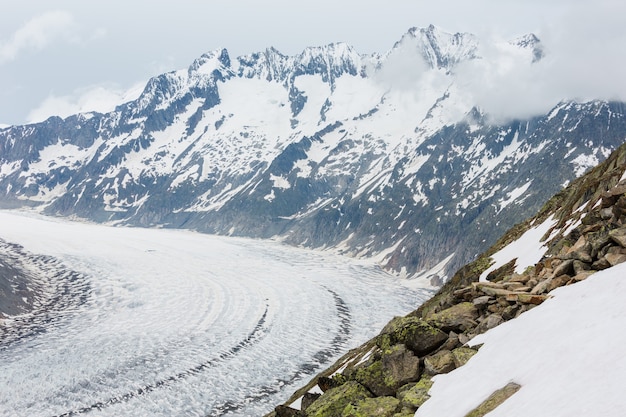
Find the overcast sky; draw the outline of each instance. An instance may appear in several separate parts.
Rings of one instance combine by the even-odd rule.
[[[126,91],[142,87],[151,76],[186,67],[204,52],[225,46],[233,57],[273,47],[288,55],[296,54],[306,47],[344,41],[354,46],[360,53],[385,52],[412,26],[425,27],[432,23],[449,32],[472,32],[483,38],[492,37],[507,39],[532,32],[541,38],[548,54],[553,55],[551,85],[559,84],[548,100],[564,92],[584,98],[626,98],[626,3],[622,0],[484,0],[427,1],[415,0],[356,1],[324,0],[308,1],[288,0],[237,0],[223,1],[181,0],[167,2],[155,0],[30,0],[26,1],[0,0],[0,123],[17,124],[41,120],[52,114],[66,115],[117,101]],[[546,89],[548,84],[540,83],[540,90]],[[553,77],[557,69],[563,76]]]

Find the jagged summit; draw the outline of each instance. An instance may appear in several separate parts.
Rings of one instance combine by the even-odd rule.
[[[464,60],[475,59],[477,56],[478,40],[474,35],[467,33],[448,33],[433,25],[426,28],[421,28],[413,27],[403,36],[401,40],[394,45],[392,51],[398,49],[412,48],[420,53],[429,66],[433,68],[450,70],[455,65]]]
[[[543,46],[539,38],[535,34],[531,33],[517,38],[511,41],[510,43],[521,48],[527,49],[532,51],[533,57],[533,63],[540,60],[545,56]]]

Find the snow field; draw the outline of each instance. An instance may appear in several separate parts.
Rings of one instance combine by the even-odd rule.
[[[624,379],[626,372],[626,358],[623,353],[626,342],[626,306],[622,300],[626,287],[626,264],[621,264],[595,274],[583,282],[557,289],[550,293],[553,297],[534,309],[473,339],[470,343],[474,345],[484,344],[476,355],[464,366],[448,374],[435,376],[435,383],[430,391],[432,397],[415,413],[416,417],[427,416],[463,417],[493,392],[511,382],[521,384],[521,389],[491,413],[489,417],[514,417],[518,416],[551,417],[586,415],[609,417],[623,416],[626,409],[626,397],[623,393]]]

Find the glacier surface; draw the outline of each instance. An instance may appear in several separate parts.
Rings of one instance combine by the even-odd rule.
[[[113,227],[0,211],[1,239],[22,245],[28,253],[51,255],[68,268],[79,273],[81,278],[62,285],[79,292],[82,301],[48,315],[40,330],[11,337],[22,317],[10,317],[2,323],[8,330],[0,344],[0,416],[135,415],[239,416],[262,415],[336,358],[376,334],[391,317],[411,311],[429,295],[426,291],[408,286],[373,263],[340,257],[329,253],[287,247],[276,242],[219,237],[184,231]]]

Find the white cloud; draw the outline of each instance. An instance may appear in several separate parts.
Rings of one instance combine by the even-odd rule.
[[[115,87],[101,86],[93,86],[74,91],[72,94],[59,96],[51,95],[46,98],[40,105],[29,113],[27,117],[28,123],[35,123],[43,121],[52,116],[58,116],[64,118],[77,113],[93,112],[106,113],[114,110],[116,106],[138,98],[143,90],[145,83],[138,83],[126,90]]]
[[[60,37],[66,37],[70,36],[70,31],[74,21],[73,17],[70,13],[63,11],[55,11],[42,14],[30,20],[13,33],[9,40],[4,41],[0,41],[0,64],[6,62],[16,59],[19,53],[25,50],[32,49],[38,50],[42,49]]]

